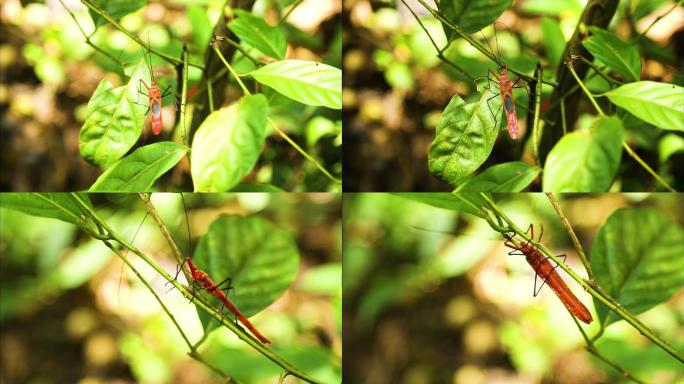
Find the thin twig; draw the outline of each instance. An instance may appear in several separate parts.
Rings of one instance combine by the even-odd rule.
[[[595,279],[587,256],[584,251],[582,246],[577,237],[567,217],[560,206],[559,202],[556,199],[552,193],[548,192],[546,194],[547,198],[552,205],[556,211],[561,221],[562,226],[563,226],[570,237],[574,247],[577,252],[580,259],[583,264],[588,276],[591,281],[595,281]]]
[[[535,164],[541,168],[541,164],[539,158],[539,132],[540,110],[541,100],[542,86],[542,82],[541,82],[543,70],[540,62],[537,62],[537,65],[535,71],[534,94],[535,98],[534,102],[535,106],[533,123],[532,125],[533,147],[533,153]]]
[[[650,30],[654,25],[670,13],[684,2],[684,0],[679,0],[677,3],[673,4],[671,8],[669,9],[664,13],[658,16],[637,38],[637,42],[645,36]]]

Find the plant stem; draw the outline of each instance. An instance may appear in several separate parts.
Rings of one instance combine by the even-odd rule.
[[[678,192],[672,187],[659,175],[644,161],[640,158],[638,154],[632,150],[629,146],[626,141],[622,141],[622,145],[626,152],[650,174],[665,188],[670,192]]]
[[[605,117],[604,113],[597,103],[590,91],[587,89],[583,83],[579,78],[573,67],[572,60],[567,60],[566,64],[569,70],[573,76],[576,80],[578,84],[583,90],[597,111],[601,117]]]
[[[552,193],[548,192],[547,191],[546,195],[549,201],[556,211],[561,221],[562,226],[563,226],[570,237],[573,244],[584,267],[587,272],[588,277],[591,281],[595,281],[595,279],[588,258],[583,249],[574,231],[560,205]]]
[[[181,123],[181,137],[184,145],[189,146],[191,145],[187,142],[186,129],[186,113],[187,93],[188,71],[188,54],[187,45],[183,43],[182,60],[183,60],[182,75],[183,79],[181,97],[181,104],[180,106],[182,122]],[[188,159],[190,155],[190,152],[188,152]]]
[[[539,130],[540,114],[540,110],[542,87],[542,72],[543,70],[540,62],[538,62],[535,71],[535,77],[536,81],[534,82],[535,90],[535,101],[534,117],[532,129],[533,143],[533,155],[535,163],[538,167],[542,166],[540,162],[539,155]]]

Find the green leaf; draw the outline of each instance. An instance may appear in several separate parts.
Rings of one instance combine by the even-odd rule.
[[[80,218],[82,213],[80,207],[74,200],[70,193],[4,193],[0,195],[0,206],[6,208],[22,212],[33,216],[58,219],[59,220],[74,224],[78,224],[82,223]],[[79,193],[80,198],[91,207],[91,204],[87,194]]]
[[[640,56],[636,46],[625,43],[610,32],[597,27],[589,26],[588,28],[593,34],[582,42],[582,45],[597,59],[612,69],[624,76],[627,80],[634,81],[638,81],[640,77],[641,67]]]
[[[264,145],[267,129],[268,104],[265,96],[258,94],[243,97],[238,103],[218,110],[211,113],[198,129],[192,144],[192,153],[191,170],[194,186],[197,191],[211,192],[226,191],[237,185],[250,171],[256,163]]]
[[[250,73],[258,82],[274,89],[281,94],[307,105],[324,106],[334,109],[342,109],[342,71],[336,68],[325,64],[315,62],[298,60],[282,60],[265,65]]]
[[[498,133],[495,120],[487,104],[490,93],[485,91],[476,103],[467,104],[457,94],[453,97],[443,112],[436,130],[436,134],[429,151],[429,168],[431,173],[445,182],[455,185],[461,179],[474,172],[488,157],[492,149]],[[498,110],[501,104],[500,98],[495,97],[490,104],[492,110]]]
[[[544,16],[541,20],[541,30],[543,38],[541,41],[547,57],[553,68],[556,68],[560,63],[566,42],[558,21]]]
[[[395,195],[436,207],[441,208],[468,213],[485,219],[487,215],[483,209],[486,205],[479,195],[475,193],[463,193],[424,192],[420,193],[397,193]]]
[[[530,184],[537,176],[540,173],[541,169],[533,165],[519,161],[517,162],[502,163],[488,168],[480,174],[468,179],[456,189],[456,192],[520,192]]]
[[[553,147],[549,154],[544,168],[543,179],[543,190],[550,192],[604,192],[609,188],[616,174],[621,157],[624,132],[621,121],[615,116],[598,119],[590,130],[576,131],[566,135]]]
[[[148,3],[148,0],[92,0],[91,3],[105,12],[115,20],[117,20],[141,8]],[[97,13],[90,9],[88,10],[96,27],[109,23]]]
[[[212,33],[212,23],[210,19],[206,8],[198,6],[187,6],[187,17],[192,29],[191,35],[194,46],[203,50],[209,45]]]
[[[188,148],[177,143],[165,141],[152,144],[139,148],[131,154],[121,159],[101,175],[91,187],[89,192],[137,192],[150,191],[155,181],[179,162],[187,152]]]
[[[235,9],[234,12],[238,17],[228,24],[229,29],[245,43],[258,50],[265,55],[278,59],[283,59],[285,56],[287,45],[285,34],[280,28],[269,25],[266,21],[259,17],[241,9]]]
[[[545,0],[528,0],[520,3],[520,8],[524,13],[546,15],[570,17],[579,17],[583,10],[583,3],[578,0],[550,1]]]
[[[622,208],[613,213],[599,231],[591,249],[591,266],[599,286],[613,297],[627,310],[634,314],[639,314],[668,299],[684,285],[684,268],[682,268],[682,255],[684,255],[684,229],[676,223],[669,220],[657,210],[640,208]],[[601,321],[607,325],[620,319],[600,302],[594,299],[595,305]]]
[[[243,217],[222,215],[211,224],[208,231],[200,240],[192,261],[218,284],[230,276],[234,290],[230,291],[229,298],[245,316],[249,317],[259,312],[271,304],[284,293],[297,274],[299,266],[299,251],[295,241],[288,231],[276,227],[266,220],[258,216]]]
[[[505,10],[511,6],[512,0],[450,0],[446,1],[440,1],[438,9],[445,18],[454,24],[460,27],[467,33],[473,33],[494,22]],[[453,30],[446,25],[443,25],[448,40],[458,36]]]
[[[659,160],[661,164],[666,162],[673,154],[680,152],[684,152],[684,138],[675,134],[666,134],[660,141],[658,146]]]
[[[672,84],[649,81],[640,81],[631,83],[625,84],[602,95],[608,97],[612,103],[628,111],[644,121],[662,129],[684,131],[684,88],[680,86]]]
[[[80,131],[79,148],[81,156],[90,163],[106,168],[122,157],[133,146],[140,136],[144,122],[145,105],[136,104],[139,80],[146,68],[142,60],[133,68],[131,78],[126,86],[115,88],[106,80],[102,80],[88,103],[86,120]]]

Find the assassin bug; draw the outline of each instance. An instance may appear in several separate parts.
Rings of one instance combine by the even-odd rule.
[[[226,294],[232,288],[232,278],[229,277],[217,284],[210,278],[208,274],[195,265],[189,257],[185,257],[184,262],[179,267],[175,278],[177,278],[184,264],[187,264],[190,271],[190,277],[193,289],[197,283],[203,289],[220,301],[224,307],[228,309],[236,318],[236,322],[239,320],[261,343],[266,344],[270,343],[270,340],[260,333],[248,319],[233,303]],[[187,210],[185,204],[185,200],[181,192],[181,199],[185,211],[186,224],[189,238],[187,238],[190,243],[190,226],[187,214]],[[219,288],[226,283],[229,285],[223,289]],[[222,307],[221,313],[224,311]]]
[[[490,68],[488,70],[487,78],[489,82],[493,82],[498,88],[500,92],[487,99],[487,104],[490,112],[496,118],[499,112],[494,114],[489,103],[491,99],[501,96],[507,121],[507,126],[510,137],[514,140],[518,138],[519,134],[519,124],[517,120],[517,114],[512,90],[515,88],[520,88],[523,86],[516,86],[521,79],[520,77],[513,83],[508,76],[508,66],[502,63],[497,69],[497,73]],[[496,33],[496,27],[494,24],[494,32],[495,34],[497,58],[501,63],[501,56],[499,50],[498,39]],[[492,53],[494,52],[487,41],[489,48]],[[490,74],[495,78],[493,79],[489,76]]]
[[[222,302],[225,307],[246,327],[250,330],[250,331],[260,342],[265,344],[270,343],[269,339],[262,335],[228,298],[225,292],[219,288],[222,285],[227,281],[228,285],[227,291],[232,288],[230,283],[233,279],[229,278],[218,284],[217,284],[209,277],[207,273],[201,270],[191,261],[189,257],[186,257],[185,260],[190,270],[193,284],[200,284],[202,288]]]
[[[151,52],[147,56],[146,65],[147,63],[150,75],[150,86],[141,78],[140,80],[138,92],[149,98],[148,99],[149,105],[148,110],[146,113],[151,111],[151,115],[152,133],[155,135],[159,135],[162,130],[162,120],[161,107],[163,98],[171,94],[170,85],[162,92],[155,81],[152,67]],[[147,89],[147,94],[142,91],[141,85]],[[149,31],[148,33],[148,49],[149,47]]]
[[[512,242],[515,234],[511,235],[507,233],[503,235],[507,239],[504,243],[505,246],[513,249],[508,255],[520,255],[525,256],[528,263],[536,272],[534,290],[535,298],[545,283],[554,291],[554,292],[566,308],[578,319],[587,324],[591,323],[593,319],[590,312],[579,299],[575,296],[562,279],[556,270],[558,264],[554,267],[544,255],[529,240],[517,245]],[[538,291],[536,288],[537,277],[543,277],[543,282]],[[534,229],[531,224],[526,232],[529,233],[531,238],[534,238]],[[543,233],[543,228],[542,226],[538,241],[540,241]],[[565,261],[566,255],[558,255],[564,259]]]

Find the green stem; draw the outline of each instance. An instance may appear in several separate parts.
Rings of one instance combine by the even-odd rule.
[[[567,125],[565,113],[565,99],[566,98],[562,97],[558,100],[560,100],[560,109],[562,125],[563,135],[567,135]]]
[[[189,147],[189,143],[185,141],[187,141],[186,130],[186,111],[187,93],[188,71],[188,54],[187,45],[183,44],[182,58],[183,62],[182,72],[183,74],[183,80],[181,98],[181,106],[180,104],[182,122],[181,123],[181,134],[182,140],[185,145]],[[190,156],[190,152],[188,152],[188,156]]]
[[[591,284],[583,279],[568,267],[542,244],[532,238],[513,223],[511,219],[501,211],[495,203],[485,194],[481,193],[481,197],[486,201],[490,209],[497,215],[501,217],[516,234],[545,254],[551,259],[588,292],[595,298],[608,307],[608,308],[630,324],[645,336],[676,359],[684,363],[684,356],[665,341],[658,337],[654,332],[621,306],[618,302],[602,290],[595,288],[593,283]]]
[[[546,193],[547,198],[556,211],[561,221],[562,226],[563,226],[570,237],[573,244],[577,252],[580,259],[583,264],[588,276],[589,280],[595,281],[595,278],[589,262],[588,258],[583,249],[574,231],[562,209],[559,203],[551,192]]]
[[[533,153],[535,164],[539,167],[541,167],[539,153],[539,134],[540,110],[542,87],[542,72],[543,70],[540,62],[538,62],[535,71],[535,76],[536,80],[535,85],[535,105],[533,125],[532,129],[533,141]]]
[[[214,50],[229,71],[237,81],[242,90],[245,95],[251,95],[251,92],[247,88],[242,81],[240,77],[234,70],[230,64],[227,61],[218,48],[217,42],[221,40],[227,40],[223,37],[215,37],[215,39],[211,45]]]
[[[76,193],[71,193],[72,197],[86,214],[103,229],[104,233],[112,240],[117,242],[121,245],[137,255],[158,273],[166,280],[180,291],[185,297],[194,301],[195,305],[211,316],[233,332],[242,340],[271,360],[295,376],[310,383],[320,383],[319,381],[305,374],[297,369],[251,335],[228,319],[217,309],[212,306],[200,296],[193,295],[186,287],[179,283],[162,268],[141,251],[113,231],[85,201]]]
[[[622,145],[626,152],[650,174],[665,188],[669,191],[673,193],[677,191],[672,187],[659,175],[644,161],[640,158],[638,154],[632,150],[629,146],[626,141],[622,141]]]
[[[583,90],[597,111],[601,117],[605,117],[605,115],[601,108],[598,105],[596,101],[591,93],[579,78],[573,67],[572,60],[567,60],[566,64],[569,70],[579,85]]]

